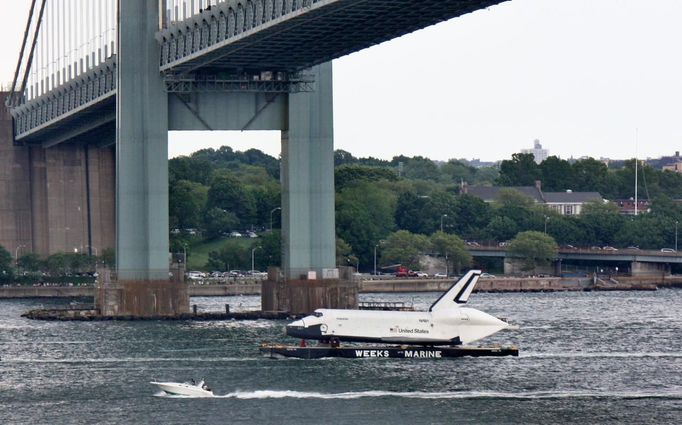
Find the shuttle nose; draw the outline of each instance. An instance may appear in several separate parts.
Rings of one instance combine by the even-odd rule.
[[[322,339],[321,325],[318,323],[307,323],[305,317],[304,319],[298,320],[291,323],[286,326],[286,334],[292,337],[306,339]],[[314,319],[310,321],[315,322]]]
[[[484,312],[474,309],[467,309],[461,312],[467,315],[469,319],[466,325],[460,327],[460,338],[463,343],[468,343],[473,342],[491,335],[504,329],[513,327],[506,322]]]

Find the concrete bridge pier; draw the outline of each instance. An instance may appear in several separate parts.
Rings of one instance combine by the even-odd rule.
[[[656,263],[648,262],[633,261],[631,264],[631,276],[652,276],[671,275],[671,267],[669,263]]]

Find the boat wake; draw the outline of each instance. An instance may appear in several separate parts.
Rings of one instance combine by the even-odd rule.
[[[504,392],[410,392],[370,391],[331,393],[309,392],[286,390],[259,390],[255,391],[238,391],[222,395],[215,395],[211,398],[251,400],[256,399],[282,399],[286,398],[297,399],[348,400],[367,398],[386,398],[425,399],[519,399],[523,400],[544,399],[566,399],[579,398],[592,399],[596,398],[613,399],[661,399],[682,400],[682,392],[601,392],[597,391],[553,392],[522,392],[518,393]],[[161,392],[154,395],[159,397],[180,398],[200,398],[191,396],[171,396]]]

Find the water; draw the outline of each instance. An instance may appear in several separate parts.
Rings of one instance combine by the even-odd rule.
[[[257,321],[173,322],[44,322],[24,320],[19,314],[31,308],[65,305],[68,301],[0,300],[0,423],[96,423],[119,424],[142,423],[186,424],[191,423],[337,424],[568,423],[682,424],[682,290],[662,290],[655,292],[520,294],[474,294],[469,304],[522,326],[520,331],[500,333],[484,342],[518,343],[522,355],[517,358],[480,358],[408,360],[378,359],[271,360],[260,358],[256,346],[263,341],[285,341],[282,322]],[[148,381],[157,380],[180,381],[205,378],[218,396],[208,399],[162,396]],[[259,308],[258,297],[192,298],[205,310],[223,311],[225,302],[234,310]],[[363,301],[410,301],[424,309],[439,294],[375,294],[363,297]]]

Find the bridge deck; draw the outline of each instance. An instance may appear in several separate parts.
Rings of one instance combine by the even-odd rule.
[[[406,34],[431,25],[505,1],[499,0],[308,0],[289,2],[270,0],[255,2],[240,0],[221,4],[159,34],[162,44],[161,70],[180,74],[203,68],[277,70],[301,70]]]

